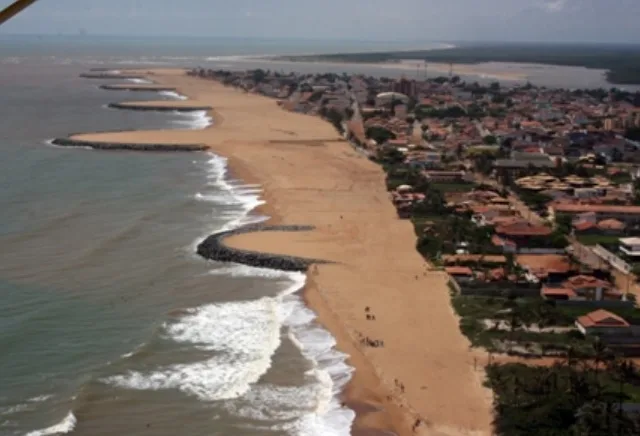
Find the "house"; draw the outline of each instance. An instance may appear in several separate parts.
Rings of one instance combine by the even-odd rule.
[[[442,183],[457,183],[455,182],[464,183],[471,182],[473,178],[464,171],[450,171],[430,170],[422,171],[422,175],[428,180],[435,183],[441,182]]]
[[[535,277],[539,280],[543,280],[549,283],[561,283],[573,274],[574,266],[566,255],[551,254],[545,255],[521,255],[517,256],[516,261],[529,274]]]
[[[577,297],[581,299],[601,301],[613,290],[613,285],[608,282],[589,275],[577,275],[566,280],[561,284],[565,289],[569,289],[573,291]],[[618,299],[618,294],[612,294],[613,299]]]
[[[631,335],[632,332],[629,323],[621,317],[603,309],[600,309],[577,318],[575,324],[579,331],[584,335],[601,335],[605,336],[614,335]]]
[[[576,299],[577,295],[572,289],[562,287],[544,286],[541,289],[541,295],[543,299],[551,301],[556,301],[560,300],[564,301]]]
[[[629,257],[640,257],[640,237],[630,237],[628,238],[620,238],[619,241],[620,245],[619,246],[620,251]]]
[[[597,228],[601,233],[609,235],[618,235],[623,233],[627,226],[622,222],[618,220],[612,218],[610,219],[606,219],[601,221],[597,223]]]
[[[560,214],[567,214],[573,216],[579,215],[588,212],[593,212],[596,216],[598,220],[615,219],[628,225],[634,223],[640,223],[640,206],[624,206],[616,205],[594,204],[559,202],[553,202],[549,204],[549,214],[553,216]]]
[[[574,221],[572,225],[573,229],[576,234],[586,235],[587,234],[598,234],[601,232],[598,228],[597,224],[589,221]]]
[[[531,242],[531,238],[544,238],[550,236],[553,232],[552,228],[545,226],[536,225],[524,220],[520,220],[520,221],[497,226],[495,230],[496,235],[504,240],[507,240],[512,242],[519,246],[526,246]]]
[[[452,266],[448,267],[445,267],[445,271],[454,279],[457,281],[471,281],[474,277],[473,272],[470,267],[458,266]]]

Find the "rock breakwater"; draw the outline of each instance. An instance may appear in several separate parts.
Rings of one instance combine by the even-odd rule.
[[[169,152],[186,152],[203,151],[209,148],[203,144],[178,144],[146,143],[116,143],[95,141],[81,140],[70,138],[56,138],[50,142],[54,145],[66,147],[80,147],[104,150],[117,150],[140,151]]]
[[[279,225],[275,226],[255,225],[250,225],[234,230],[217,233],[210,236],[197,246],[197,253],[201,256],[207,259],[223,262],[233,262],[255,267],[266,268],[287,271],[293,271],[306,272],[311,264],[325,264],[330,262],[324,260],[304,258],[300,257],[245,250],[229,247],[224,244],[224,240],[231,236],[253,232],[268,231],[296,232],[313,230],[314,226],[296,225]]]
[[[149,111],[172,112],[193,112],[208,111],[213,108],[209,106],[202,106],[178,104],[181,102],[169,102],[165,104],[157,103],[150,104],[131,102],[125,102],[123,103],[110,103],[108,107],[116,109],[128,110]]]

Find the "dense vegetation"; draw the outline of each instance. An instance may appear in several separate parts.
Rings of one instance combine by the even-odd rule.
[[[503,43],[499,44],[477,44],[441,50],[421,50],[415,51],[332,54],[311,56],[317,60],[326,60],[352,62],[381,62],[405,59],[418,59],[433,62],[460,63],[502,62],[536,63],[553,65],[580,66],[591,68],[608,70],[607,77],[609,82],[617,84],[640,84],[640,47],[635,45],[610,45],[600,44],[596,45],[576,44],[510,44]],[[292,59],[296,60],[305,60],[311,58],[299,56]]]
[[[640,401],[639,374],[633,364],[613,358],[595,344],[599,350],[597,359],[588,365],[584,360],[580,363],[570,356],[566,362],[556,364],[550,367],[529,366],[521,364],[491,365],[487,367],[488,384],[494,391],[495,423],[497,435],[509,436],[565,436],[570,435],[583,436],[623,435],[628,436],[640,434],[640,417],[636,414],[622,413],[624,403]]]

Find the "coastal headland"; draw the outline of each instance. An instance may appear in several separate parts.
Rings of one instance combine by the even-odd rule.
[[[401,435],[491,435],[491,393],[482,384],[485,372],[474,369],[475,357],[458,328],[458,322],[450,306],[446,274],[432,269],[414,249],[415,236],[411,223],[399,220],[385,188],[385,176],[379,167],[351,148],[328,123],[319,118],[286,111],[278,107],[275,100],[226,87],[219,83],[187,76],[183,70],[155,70],[148,73],[158,85],[176,88],[179,93],[190,98],[182,104],[210,108],[215,124],[204,130],[163,130],[72,135],[70,140],[110,144],[136,144],[143,149],[151,144],[170,144],[177,147],[199,144],[227,158],[233,176],[263,186],[266,203],[259,212],[270,216],[269,226],[302,225],[311,230],[300,232],[254,232],[225,237],[225,245],[237,249],[324,260],[328,263],[312,263],[303,295],[321,323],[336,337],[338,348],[350,355],[350,363],[357,369],[343,399],[357,414],[353,435],[385,434],[386,430]]]

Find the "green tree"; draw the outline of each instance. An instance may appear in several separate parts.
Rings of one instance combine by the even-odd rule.
[[[326,111],[326,118],[341,134],[344,130],[344,129],[342,125],[343,117],[341,113],[334,108],[331,108]]]
[[[367,128],[365,133],[367,137],[374,140],[381,145],[392,139],[396,139],[396,135],[392,132],[384,127],[378,126],[372,126]]]
[[[484,137],[483,138],[483,142],[488,145],[493,145],[497,144],[497,138],[493,135],[488,135]]]
[[[566,234],[570,234],[572,229],[572,216],[565,214],[558,214],[555,219],[556,229],[561,233]]]

